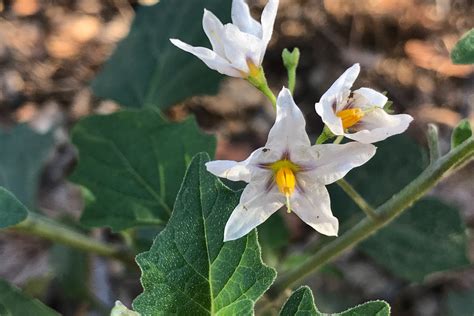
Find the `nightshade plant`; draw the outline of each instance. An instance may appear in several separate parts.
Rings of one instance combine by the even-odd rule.
[[[228,15],[230,2],[219,0],[199,0],[191,1],[163,0],[155,6],[139,11],[129,35],[121,44],[93,85],[96,94],[117,100],[125,105],[147,107],[137,111],[124,110],[108,116],[95,116],[84,119],[73,129],[72,140],[79,152],[79,164],[70,179],[82,187],[86,204],[80,223],[87,227],[108,227],[124,236],[124,245],[106,243],[35,212],[32,194],[22,195],[15,188],[27,188],[22,182],[13,183],[8,175],[0,181],[0,227],[35,235],[84,251],[120,260],[130,267],[140,265],[143,290],[130,308],[118,301],[110,315],[269,315],[323,315],[316,306],[311,288],[300,285],[306,276],[316,272],[346,251],[357,246],[389,271],[409,281],[420,281],[429,274],[467,265],[465,228],[457,211],[434,199],[420,201],[429,190],[451,172],[463,166],[474,157],[474,141],[469,124],[464,120],[453,133],[451,150],[443,156],[439,151],[437,129],[431,125],[428,134],[430,165],[424,168],[419,148],[405,137],[392,135],[404,133],[412,119],[409,115],[387,113],[388,97],[367,87],[349,91],[361,69],[357,64],[348,69],[315,104],[315,112],[326,125],[314,145],[305,130],[305,120],[293,97],[300,54],[298,49],[283,51],[283,63],[288,72],[288,88],[282,88],[277,98],[267,83],[262,64],[278,10],[278,0],[269,0],[258,23],[252,16],[245,0],[233,0],[231,10],[232,23],[224,25],[211,11],[204,10],[202,25],[213,49],[189,46],[184,40],[197,45],[204,44],[205,37],[189,30],[198,28],[201,8]],[[209,67],[223,74],[244,79],[261,91],[274,106],[276,119],[265,144],[242,162],[213,160],[215,142],[212,136],[202,134],[192,118],[180,123],[168,122],[160,111],[192,95],[211,92],[219,81],[193,57],[180,52],[178,48],[195,55]],[[272,262],[277,270],[264,263],[261,256],[274,249],[267,240],[278,240],[284,233],[282,225],[263,223],[286,213],[282,210],[295,213],[318,233],[329,236],[318,244],[308,246],[300,256],[304,259],[292,264]],[[57,315],[52,310],[2,281],[0,285],[0,315]],[[385,301],[371,301],[334,315],[355,316],[390,315],[390,307]],[[46,149],[50,135],[35,135],[25,127],[20,127],[22,143],[41,143]],[[20,163],[21,152],[9,151],[0,156],[1,167],[16,165],[19,169],[26,170]],[[146,226],[154,228],[158,235],[140,247],[139,236]],[[235,191],[226,186],[219,178],[248,183],[243,190]],[[0,134],[0,144],[12,144],[13,133]],[[336,182],[338,186],[331,188],[332,203],[326,185]],[[39,166],[33,166],[30,175],[38,176]],[[360,208],[364,216],[351,211],[354,205]],[[416,254],[405,247],[411,244],[418,249]],[[350,212],[349,217],[340,212],[340,207]],[[459,52],[472,52],[466,45]],[[425,250],[433,260],[427,263]],[[177,20],[189,22],[185,28]],[[388,260],[397,255],[401,261]],[[282,252],[276,258],[283,260]]]

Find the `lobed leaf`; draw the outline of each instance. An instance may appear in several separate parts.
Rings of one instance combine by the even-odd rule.
[[[166,223],[169,216],[187,166],[194,154],[201,151],[206,151],[213,154],[215,146],[215,138],[202,134],[192,118],[180,123],[171,123],[163,119],[156,110],[148,109],[139,111],[123,111],[107,116],[94,116],[86,118],[77,124],[73,131],[72,140],[79,152],[79,163],[71,179],[88,189],[88,202],[80,222],[88,226],[109,226],[115,231],[141,225],[153,225]]]
[[[280,311],[280,316],[321,316],[328,315],[320,312],[317,308],[314,302],[314,298],[311,290],[308,286],[303,286],[293,292]],[[332,316],[390,316],[390,307],[386,302],[380,301],[370,301],[340,313],[330,314]]]
[[[194,0],[190,1],[172,0],[163,0],[153,6],[139,8],[127,37],[119,43],[118,47],[92,85],[94,91],[97,96],[114,100],[125,106],[133,107],[152,106],[163,110],[189,97],[201,94],[211,94],[216,93],[221,76],[216,72],[209,69],[198,59],[190,54],[184,52],[171,44],[169,38],[178,38],[194,46],[202,46],[211,47],[202,27],[203,8],[210,10],[225,22],[229,19],[230,7],[230,1],[214,0]]]
[[[207,172],[204,165],[209,159],[207,154],[199,154],[194,158],[189,167],[177,198],[173,213],[165,229],[159,234],[150,250],[137,256],[137,261],[142,271],[141,279],[144,291],[133,303],[134,309],[143,315],[165,315],[169,314],[186,315],[252,315],[254,302],[267,290],[274,280],[276,272],[262,263],[260,250],[255,231],[238,240],[223,243],[223,235],[225,223],[239,200],[240,192],[235,192],[226,187],[214,176]]]

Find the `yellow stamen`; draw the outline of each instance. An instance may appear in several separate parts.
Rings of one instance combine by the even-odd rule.
[[[342,120],[343,128],[346,129],[351,127],[358,123],[363,117],[364,116],[364,112],[362,109],[358,108],[354,108],[352,109],[348,109],[340,111],[336,114]]]
[[[249,69],[249,72],[247,76],[250,77],[256,78],[260,73],[260,67],[256,66],[251,60],[247,60],[247,64]]]
[[[291,212],[290,199],[291,194],[294,192],[296,184],[296,178],[294,173],[291,168],[287,167],[281,167],[276,173],[275,178],[278,188],[281,193],[285,195],[286,199],[287,209],[288,213]]]

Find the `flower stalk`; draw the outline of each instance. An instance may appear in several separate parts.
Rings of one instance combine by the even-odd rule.
[[[354,188],[351,184],[344,179],[341,179],[336,182],[343,190],[357,205],[368,217],[374,221],[380,220],[376,212],[375,211],[368,203]]]
[[[276,111],[276,101],[277,101],[276,97],[268,85],[268,83],[264,72],[263,67],[259,67],[258,70],[253,72],[247,77],[247,81],[259,90],[269,99],[273,106]]]
[[[438,128],[436,125],[432,124],[428,124],[427,135],[428,145],[429,149],[430,161],[431,165],[433,163],[440,158],[441,154],[439,146],[439,141]]]
[[[65,225],[38,214],[30,212],[25,220],[9,229],[31,235],[36,236],[80,250],[99,255],[116,259],[130,265],[134,265],[134,254],[128,249],[118,246],[113,245],[96,240]]]
[[[291,52],[287,49],[283,49],[282,57],[284,65],[287,70],[288,74],[288,88],[293,95],[296,83],[296,72],[299,62],[300,56],[300,52],[298,48],[294,48],[292,52]]]
[[[414,180],[397,194],[377,208],[375,212],[380,220],[374,221],[369,218],[365,218],[343,235],[329,243],[306,260],[302,265],[279,276],[270,291],[274,296],[288,288],[297,284],[304,278],[345,251],[352,248],[395,219],[429,191],[434,186],[451,172],[473,158],[474,156],[474,140],[472,137],[450,152],[433,163],[426,169]]]

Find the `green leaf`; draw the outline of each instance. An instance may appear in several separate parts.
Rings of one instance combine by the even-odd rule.
[[[359,249],[396,275],[411,281],[418,282],[431,273],[457,268],[463,266],[467,263],[466,252],[467,243],[464,226],[457,209],[450,207],[439,201],[432,199],[427,199],[419,202],[388,226],[360,245]],[[406,136],[395,136],[379,144],[377,154],[366,164],[350,173],[346,179],[374,206],[380,205],[406,186],[409,182],[422,172],[427,161],[425,152]],[[336,215],[341,218],[342,223],[350,222],[351,217],[364,214],[339,188],[332,186],[331,191],[331,200]]]
[[[454,64],[474,64],[474,29],[469,30],[471,31],[466,32],[456,44],[451,53],[451,58]]]
[[[462,143],[473,135],[470,123],[468,119],[465,119],[460,121],[460,122],[453,131],[451,139],[451,149],[453,149]]]
[[[282,252],[284,248],[288,245],[290,234],[285,221],[281,213],[276,213],[271,216],[263,223],[258,227],[259,240],[262,250],[264,261],[268,264],[272,266],[276,266],[281,262]]]
[[[0,186],[4,187],[11,192],[25,205],[32,210],[35,207],[37,188],[41,169],[45,160],[50,152],[54,143],[51,133],[42,135],[35,132],[26,125],[23,124],[7,131],[0,131]]]
[[[119,45],[103,70],[92,84],[95,94],[101,97],[113,99],[123,105],[131,107],[154,106],[163,110],[191,96],[202,94],[211,94],[216,93],[221,76],[216,72],[207,68],[199,59],[183,51],[171,44],[169,38],[178,38],[194,46],[202,46],[211,47],[202,27],[203,8],[207,8],[224,21],[229,20],[230,6],[231,1],[213,0],[195,0],[191,1],[169,0],[163,0],[153,6],[139,8],[129,34]]]
[[[27,208],[14,196],[8,191],[2,187],[0,187],[0,228],[4,228],[15,225],[21,222],[27,218],[28,212]]]
[[[194,158],[189,167],[177,198],[173,213],[165,229],[159,234],[150,250],[137,256],[137,261],[142,270],[142,284],[145,291],[133,302],[134,310],[144,315],[165,315],[169,314],[186,315],[252,315],[254,302],[267,290],[274,280],[276,272],[263,264],[255,231],[236,241],[223,243],[223,233],[225,224],[239,200],[240,192],[234,192],[226,187],[215,177],[206,171],[204,164],[210,159],[206,154],[199,154]]]
[[[292,293],[280,311],[280,316],[319,316],[330,315],[322,313],[316,308],[313,295],[311,289],[304,285]],[[390,316],[390,307],[386,302],[380,301],[371,301],[355,307],[341,313],[329,314],[333,316]]]
[[[188,163],[193,155],[201,151],[214,152],[215,144],[214,137],[201,134],[194,120],[190,118],[182,123],[171,123],[164,120],[156,110],[149,109],[140,111],[124,111],[107,116],[94,116],[86,118],[77,124],[73,131],[72,140],[79,150],[79,163],[72,177],[73,181],[87,188],[90,201],[82,215],[81,222],[88,226],[109,226],[114,230],[121,230],[140,225],[154,225],[163,223],[168,219]]]
[[[20,290],[10,285],[4,281],[0,280],[0,316],[16,316],[23,315],[46,316],[58,316],[60,315],[39,301],[39,300],[30,298],[22,294]]]
[[[445,303],[446,313],[447,316],[470,316],[474,315],[474,289],[469,290],[461,292],[462,291],[449,291],[447,299]]]
[[[297,315],[299,316],[322,315],[317,309],[314,302],[314,298],[311,290],[308,286],[303,286],[294,291],[285,303],[282,308],[280,312],[280,316],[290,316]]]
[[[464,224],[457,209],[450,207],[435,199],[425,199],[416,204],[393,223],[380,231],[361,245],[361,250],[372,257],[375,261],[387,268],[396,275],[412,281],[422,281],[424,277],[432,273],[465,266],[469,264],[467,256],[467,238]]]

